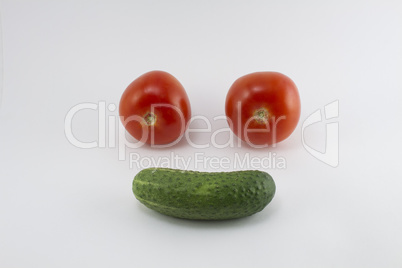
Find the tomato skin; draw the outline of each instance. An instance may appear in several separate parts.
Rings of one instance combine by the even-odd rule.
[[[301,108],[300,99],[297,87],[289,77],[277,72],[256,72],[241,77],[235,81],[228,91],[226,99],[225,110],[229,125],[235,135],[239,137],[244,141],[251,145],[271,145],[282,141],[288,137],[296,127],[300,117]]]
[[[120,118],[127,131],[136,139],[151,145],[162,145],[171,143],[175,141],[184,134],[191,116],[191,109],[189,100],[186,91],[177,79],[168,73],[163,71],[152,71],[142,75],[133,81],[125,90],[120,100],[119,109]]]

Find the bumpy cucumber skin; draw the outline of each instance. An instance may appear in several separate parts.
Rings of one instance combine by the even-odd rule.
[[[181,218],[199,220],[221,220],[239,218],[249,216],[262,210],[273,199],[276,189],[275,184],[271,176],[267,172],[257,171],[213,172],[212,173],[162,168],[149,168],[141,171],[136,175],[133,181],[133,192],[136,198],[147,207],[166,215]]]

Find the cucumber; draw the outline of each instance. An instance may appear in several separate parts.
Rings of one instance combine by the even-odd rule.
[[[257,171],[213,172],[211,173],[162,168],[149,168],[141,171],[136,175],[133,181],[133,192],[136,198],[147,207],[166,215],[180,218],[202,220],[219,220],[239,218],[251,215],[260,211],[273,199],[276,187],[272,178],[267,172]]]

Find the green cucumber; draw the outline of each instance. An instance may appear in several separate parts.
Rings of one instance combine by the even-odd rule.
[[[213,172],[211,173],[162,168],[149,168],[141,171],[136,175],[133,181],[133,192],[136,198],[147,207],[166,215],[179,218],[203,220],[219,220],[239,218],[254,214],[262,210],[273,199],[276,187],[272,178],[267,172],[257,171]]]

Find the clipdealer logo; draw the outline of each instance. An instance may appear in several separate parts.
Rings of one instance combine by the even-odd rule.
[[[333,121],[339,117],[339,101],[337,100],[325,105],[324,109],[325,121],[322,116],[322,112],[320,108],[305,119],[302,125],[302,142],[304,147],[312,156],[326,164],[332,167],[337,167],[339,164],[339,121]],[[325,149],[323,153],[313,148],[306,144],[304,134],[307,127],[313,124],[327,122],[325,125],[326,126]],[[332,122],[328,121],[332,120]]]
[[[127,149],[128,151],[130,168],[144,168],[153,166],[168,167],[174,167],[186,169],[192,165],[197,167],[217,169],[242,168],[251,168],[256,169],[261,168],[278,169],[282,169],[286,168],[286,158],[271,152],[261,157],[251,157],[249,153],[242,155],[237,152],[231,157],[223,156],[225,157],[208,156],[203,153],[194,153],[193,155],[185,157],[172,153],[168,156],[154,157],[156,156],[145,156],[129,150],[140,148],[146,144],[140,141],[133,142],[128,140],[126,131],[118,116],[114,114],[117,106],[113,103],[106,105],[106,101],[101,101],[97,103],[81,103],[74,106],[67,112],[65,119],[65,135],[69,143],[78,148],[86,149],[97,148],[118,148],[118,160],[123,161],[127,161]],[[188,145],[195,149],[203,149],[211,147],[221,149],[228,148],[242,148],[242,141],[234,135],[230,128],[225,128],[212,131],[212,123],[216,121],[225,119],[226,117],[222,115],[217,116],[210,120],[204,116],[197,115],[190,120],[187,131],[179,140],[170,145],[173,146],[183,138],[187,140]],[[335,121],[339,116],[339,101],[337,100],[324,106],[324,118],[319,108],[302,122],[302,144],[307,152],[320,161],[332,167],[337,167],[339,164],[339,122],[328,122],[326,125],[326,145],[324,153],[317,150],[308,145],[305,140],[305,131],[309,126],[330,120]],[[80,141],[74,134],[72,126],[74,116],[82,110],[90,110],[97,111],[98,123],[98,136],[96,140],[89,142]],[[206,133],[211,134],[208,144],[198,144],[187,134],[191,132]],[[223,144],[217,142],[216,138],[218,133],[222,133],[227,132],[228,141]],[[193,128],[190,124],[197,120],[205,121],[206,127],[202,128]]]
[[[116,104],[107,104],[104,100],[98,103],[80,103],[71,108],[66,115],[65,120],[65,135],[70,144],[82,149],[103,148],[118,148],[118,160],[123,161],[127,161],[127,151],[130,168],[136,168],[140,169],[155,166],[161,167],[182,168],[187,169],[192,165],[196,167],[219,169],[235,169],[239,168],[268,169],[282,169],[286,168],[286,159],[274,152],[268,152],[264,155],[260,156],[253,156],[248,153],[242,153],[236,152],[229,156],[226,155],[222,157],[212,156],[199,152],[203,149],[206,149],[211,147],[219,149],[232,148],[240,148],[244,145],[240,139],[235,137],[230,128],[226,127],[212,131],[212,123],[219,120],[226,120],[226,117],[221,115],[215,117],[211,120],[204,116],[198,115],[191,118],[186,133],[178,139],[186,139],[187,144],[194,149],[195,154],[183,156],[171,153],[169,157],[165,156],[158,157],[154,155],[150,156],[145,155],[141,155],[137,149],[143,146],[148,146],[153,147],[153,145],[147,145],[140,141],[131,141],[126,137],[127,133],[123,125],[117,122],[122,119],[113,114],[116,110]],[[98,134],[97,139],[89,142],[85,142],[76,137],[72,127],[75,116],[80,112],[85,110],[89,110],[97,112],[98,122]],[[189,133],[203,133],[209,134],[210,138],[208,142],[201,143],[192,137]],[[224,142],[218,139],[217,135],[226,132],[228,133]],[[203,127],[195,127],[191,124],[197,121],[203,121]],[[168,146],[174,146],[179,141],[175,141]]]

